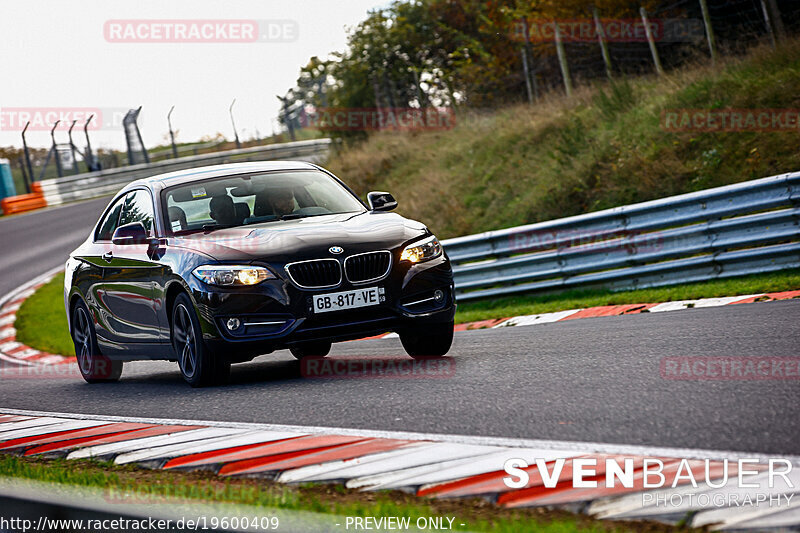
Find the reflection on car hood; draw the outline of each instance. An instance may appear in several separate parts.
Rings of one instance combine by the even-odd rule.
[[[427,228],[422,224],[393,213],[377,212],[317,216],[285,221],[278,221],[217,230],[207,234],[200,232],[169,239],[172,245],[196,250],[221,261],[249,261],[258,259],[267,261],[286,262],[332,256],[327,248],[338,245],[344,249],[344,256],[371,250],[392,249],[424,233]]]

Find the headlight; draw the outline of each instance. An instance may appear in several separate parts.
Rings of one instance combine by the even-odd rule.
[[[400,258],[401,261],[409,261],[412,263],[417,263],[427,261],[439,257],[442,253],[442,248],[440,243],[434,235],[424,239],[408,245],[403,251]]]
[[[258,284],[267,279],[276,279],[276,276],[267,269],[259,266],[239,265],[205,265],[196,268],[193,272],[194,276],[207,284],[225,286],[249,286]]]

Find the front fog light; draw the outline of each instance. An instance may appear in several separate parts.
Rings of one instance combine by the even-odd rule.
[[[435,302],[440,303],[441,303],[444,298],[444,294],[442,290],[435,290],[433,296]]]
[[[226,323],[226,326],[229,331],[234,331],[239,329],[241,325],[241,321],[237,318],[229,318]]]

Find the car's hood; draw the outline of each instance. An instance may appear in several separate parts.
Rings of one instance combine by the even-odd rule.
[[[344,214],[309,217],[300,219],[265,223],[213,231],[209,234],[199,233],[170,238],[170,245],[197,250],[221,261],[249,261],[256,260],[286,262],[332,256],[328,249],[334,245],[344,249],[343,256],[368,251],[394,248],[425,233],[426,229],[424,225],[396,214],[383,212],[368,212],[360,214]]]

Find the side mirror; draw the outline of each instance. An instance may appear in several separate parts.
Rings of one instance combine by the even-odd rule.
[[[370,208],[373,211],[389,211],[395,209],[398,205],[396,200],[390,193],[386,192],[373,191],[368,193],[367,197]]]
[[[116,245],[124,245],[149,244],[151,240],[142,222],[133,222],[119,227],[115,231],[112,237],[112,243]]]

